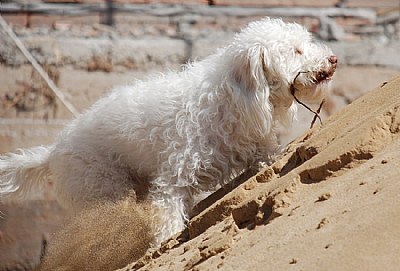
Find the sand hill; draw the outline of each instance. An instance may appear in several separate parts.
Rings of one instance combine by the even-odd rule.
[[[225,188],[216,195],[226,194],[215,201],[215,195],[203,203],[210,205],[191,219],[186,233],[170,241],[157,251],[149,251],[145,257],[121,270],[309,270],[399,270],[400,266],[400,99],[400,76],[359,99],[325,121],[323,126],[314,128],[290,144],[284,154],[271,166],[263,170],[234,189]]]

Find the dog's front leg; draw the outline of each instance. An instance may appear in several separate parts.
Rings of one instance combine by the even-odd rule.
[[[162,187],[164,188],[159,188],[157,192],[150,195],[155,208],[155,216],[154,220],[155,238],[156,246],[159,246],[163,242],[175,234],[183,230],[189,218],[188,216],[188,212],[191,207],[191,195],[189,189],[185,187]]]
[[[250,167],[255,169],[258,171],[265,167],[271,165],[274,161],[275,163],[276,158],[281,152],[281,147],[278,143],[277,137],[275,133],[271,132],[268,137],[265,138],[263,142],[258,144],[256,148],[256,152],[254,155],[255,163]]]

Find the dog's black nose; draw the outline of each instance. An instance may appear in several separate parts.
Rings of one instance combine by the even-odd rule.
[[[337,64],[338,61],[336,56],[333,55],[329,57],[328,60],[331,64]]]

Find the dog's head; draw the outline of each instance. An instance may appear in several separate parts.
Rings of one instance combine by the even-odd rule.
[[[337,66],[337,58],[328,47],[314,40],[309,32],[303,27],[294,23],[285,23],[279,19],[271,19],[267,18],[249,24],[246,28],[235,36],[234,41],[227,49],[233,61],[230,68],[231,72],[231,79],[244,91],[256,93],[263,92],[268,92],[267,96],[272,96],[278,103],[284,106],[290,106],[294,100],[291,91],[295,90],[296,97],[307,102],[319,102],[325,94]]]

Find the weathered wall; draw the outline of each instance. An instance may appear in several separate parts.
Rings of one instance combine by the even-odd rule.
[[[248,22],[265,16],[280,17],[287,21],[295,21],[303,24],[318,37],[328,43],[339,57],[338,76],[347,67],[374,67],[370,76],[375,79],[371,84],[378,84],[394,75],[400,68],[399,12],[400,4],[397,0],[375,1],[359,0],[337,1],[315,1],[311,0],[291,1],[146,1],[119,0],[114,2],[113,28],[101,23],[106,21],[107,7],[106,2],[96,0],[30,1],[20,1],[1,3],[2,15],[13,27],[17,34],[39,62],[54,70],[60,87],[79,110],[84,110],[96,99],[114,85],[129,83],[152,70],[179,69],[180,65],[190,60],[202,58],[214,52],[216,48],[227,44],[235,33]],[[4,108],[0,118],[31,118],[46,119],[50,127],[59,127],[53,123],[53,119],[68,119],[72,116],[52,95],[10,39],[2,32],[0,45],[1,79],[0,92],[8,95],[7,99],[1,98]],[[42,130],[41,135],[49,134],[38,139],[28,132],[17,133],[7,125],[0,124],[3,128],[0,134],[0,141],[8,143],[0,144],[0,151],[8,151],[16,147],[37,144],[41,139],[45,143],[51,142],[54,136],[52,131]],[[336,80],[331,106],[336,109],[349,102],[343,93],[358,91],[348,87],[363,88],[363,79],[366,69],[352,72],[354,80],[351,84]],[[294,135],[282,135],[282,142],[288,142]],[[302,122],[296,135],[305,129]],[[335,110],[326,108],[329,114]]]

